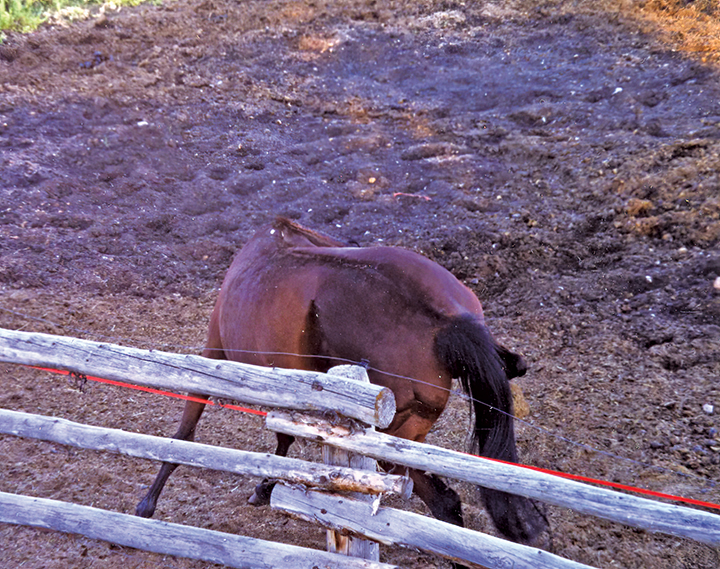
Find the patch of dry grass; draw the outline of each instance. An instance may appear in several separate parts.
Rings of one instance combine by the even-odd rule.
[[[714,0],[649,0],[645,2],[638,2],[639,8],[639,13],[643,19],[654,27],[663,35],[665,40],[676,45],[677,49],[697,55],[703,63],[720,63],[720,5]]]
[[[488,2],[489,5],[511,6],[517,12],[529,15],[539,11],[556,14],[573,14],[606,12],[614,18],[639,22],[641,31],[656,36],[660,42],[671,45],[674,49],[688,53],[704,63],[720,64],[720,3],[716,0],[548,0],[541,2],[530,0],[511,0],[507,2]]]

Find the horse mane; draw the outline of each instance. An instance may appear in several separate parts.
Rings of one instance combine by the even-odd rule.
[[[273,221],[272,228],[280,233],[284,246],[289,247],[307,247],[308,245],[316,247],[343,247],[348,245],[344,242],[336,240],[329,236],[302,226],[285,217],[279,216]]]

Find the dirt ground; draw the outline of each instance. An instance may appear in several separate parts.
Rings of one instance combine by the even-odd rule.
[[[520,383],[531,408],[526,424],[518,424],[519,446],[525,463],[720,503],[720,290],[712,285],[720,275],[720,74],[712,3],[685,2],[682,13],[662,9],[668,2],[576,2],[393,0],[179,0],[121,10],[103,9],[85,21],[48,26],[28,35],[9,34],[0,52],[0,326],[190,353],[199,352],[218,285],[234,254],[256,228],[279,214],[360,245],[399,245],[422,252],[447,267],[478,293],[495,336],[527,357],[532,369]],[[57,499],[130,513],[156,473],[155,463],[0,436],[0,490]],[[95,385],[81,392],[60,376],[4,365],[1,407],[152,434],[172,435],[183,404],[165,398]],[[163,495],[155,518],[318,548],[324,546],[323,530],[245,504],[257,480],[181,467]],[[719,551],[690,541],[640,531],[551,507],[552,538],[542,545],[562,556],[598,567],[714,568],[720,566]],[[0,525],[0,568],[202,568],[206,563],[158,556],[78,537]],[[203,419],[198,437],[202,442],[265,451],[274,447],[259,418],[211,409]],[[467,415],[464,403],[456,397],[431,435],[431,442],[459,449],[465,446]],[[383,548],[382,560],[416,568],[448,567],[433,555]],[[469,528],[493,532],[472,488],[459,483]],[[294,449],[294,456],[315,457],[318,450],[308,443]],[[425,512],[421,502],[393,505]]]

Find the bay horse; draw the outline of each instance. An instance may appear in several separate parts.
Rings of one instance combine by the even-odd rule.
[[[524,359],[495,342],[485,324],[481,305],[475,294],[444,268],[421,255],[398,247],[353,247],[279,217],[274,222],[258,231],[236,256],[224,280],[211,318],[204,356],[253,364],[325,372],[339,361],[366,362],[371,382],[393,390],[398,410],[386,433],[422,443],[448,402],[452,379],[459,378],[472,403],[474,449],[481,455],[517,463],[510,379],[526,373]],[[547,526],[547,519],[531,499],[486,488],[480,488],[484,503],[499,533],[516,542],[531,543]],[[436,476],[411,469],[414,490],[437,519],[463,526],[459,495]],[[135,512],[141,517],[152,517],[161,490],[177,465],[166,462]],[[205,403],[188,400],[175,439],[192,440]],[[273,483],[267,480],[258,485],[249,502],[259,506],[268,502]],[[279,433],[276,454],[286,456],[294,437]]]

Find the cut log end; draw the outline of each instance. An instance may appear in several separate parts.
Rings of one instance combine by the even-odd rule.
[[[386,388],[379,393],[376,399],[376,406],[377,426],[382,429],[388,427],[393,421],[396,411],[396,403],[394,394],[391,390]]]

